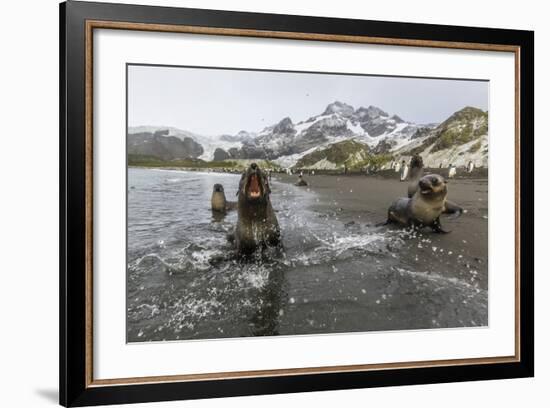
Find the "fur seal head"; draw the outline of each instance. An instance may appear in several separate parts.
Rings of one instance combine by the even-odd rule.
[[[422,169],[424,166],[422,156],[418,155],[420,154],[415,154],[412,158],[410,164],[411,169]]]
[[[249,167],[243,174],[240,181],[238,194],[239,198],[239,201],[245,201],[251,204],[264,204],[268,202],[271,191],[269,185],[268,178],[262,170],[258,167],[256,163],[252,163]]]
[[[444,200],[447,194],[447,182],[444,178],[439,175],[435,174],[431,174],[422,177],[418,182],[418,188],[417,192],[423,197],[427,199],[438,200]]]

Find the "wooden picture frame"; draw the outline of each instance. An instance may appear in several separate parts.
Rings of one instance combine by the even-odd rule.
[[[280,15],[68,1],[60,5],[60,403],[65,406],[78,406],[312,391],[524,377],[534,376],[534,46],[534,32],[527,31]],[[515,84],[515,173],[516,221],[515,354],[510,356],[448,360],[402,362],[398,363],[298,368],[241,372],[96,380],[93,375],[93,278],[93,105],[93,30],[102,28],[124,30],[203,34],[218,36],[236,36],[354,43],[511,52],[515,54],[516,73]]]

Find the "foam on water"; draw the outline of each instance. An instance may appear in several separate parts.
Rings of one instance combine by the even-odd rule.
[[[315,249],[315,251],[327,251],[332,255],[337,257],[347,251],[354,250],[361,250],[370,251],[376,246],[372,245],[386,240],[387,238],[384,234],[374,233],[363,235],[348,235],[344,236],[336,234],[332,235],[329,239],[325,239],[317,237],[323,245]]]
[[[434,283],[441,287],[453,287],[463,291],[469,293],[471,297],[478,293],[482,292],[478,285],[472,285],[460,279],[456,278],[452,278],[446,277],[436,273],[420,271],[416,271],[408,270],[401,268],[395,268],[399,273],[409,275],[414,278],[425,281],[429,281]]]

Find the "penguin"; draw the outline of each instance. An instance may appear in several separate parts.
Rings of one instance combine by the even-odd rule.
[[[404,159],[401,164],[401,170],[400,181],[406,181],[408,176],[409,168]]]
[[[456,174],[456,167],[451,163],[449,166],[448,179],[454,178]]]
[[[467,166],[467,172],[470,173],[474,170],[475,166],[473,162],[470,160]]]

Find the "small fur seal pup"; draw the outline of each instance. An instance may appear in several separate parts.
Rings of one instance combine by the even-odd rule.
[[[228,211],[236,209],[238,203],[234,202],[230,202],[226,200],[226,198],[223,185],[219,184],[214,184],[213,189],[211,200],[211,207],[212,211],[220,213],[225,213]]]
[[[267,176],[257,165],[256,163],[252,163],[242,176],[239,185],[237,206],[238,214],[238,218],[233,239],[239,254],[245,255],[250,254],[260,248],[280,246],[280,231],[278,221],[271,204],[270,197],[271,192]]]
[[[397,223],[402,225],[421,228],[422,227],[430,227],[434,232],[444,233],[449,232],[442,229],[439,216],[443,213],[454,213],[458,211],[463,211],[459,207],[455,209],[455,205],[449,206],[447,202],[447,181],[442,177],[435,174],[431,174],[422,177],[418,182],[418,187],[412,198],[400,198],[393,202],[389,208],[386,224]]]
[[[424,174],[423,161],[422,157],[420,155],[416,155],[411,159],[410,168],[411,181],[409,184],[407,192],[408,197],[412,198],[417,191],[419,187],[419,182],[423,175]],[[445,202],[445,209],[443,213],[448,214],[452,214],[459,215],[464,212],[463,208],[462,208],[450,200],[446,199]]]
[[[410,162],[410,176],[411,180],[409,184],[407,192],[410,199],[414,194],[418,188],[418,183],[420,179],[423,175],[423,160],[420,155],[416,154],[412,158]]]
[[[308,186],[308,184],[304,179],[301,173],[298,180],[295,184],[295,186]]]

